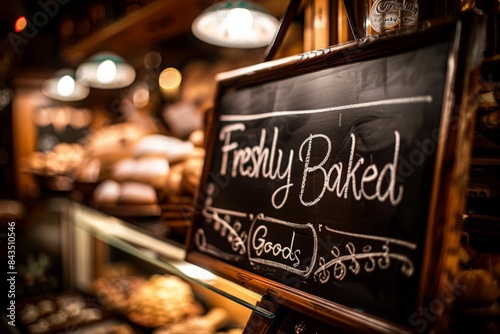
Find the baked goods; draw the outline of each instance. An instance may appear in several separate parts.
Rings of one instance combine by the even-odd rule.
[[[462,270],[463,269],[470,269],[470,267],[472,259],[476,257],[478,253],[477,252],[474,248],[469,245],[465,244],[461,244],[459,250],[459,262]]]
[[[500,254],[492,253],[482,253],[477,256],[474,259],[471,263],[472,268],[484,269],[492,273],[494,277],[498,280],[500,280]]]
[[[155,189],[150,185],[137,182],[127,182],[119,183],[113,180],[106,180],[97,186],[93,194],[93,202],[94,206],[99,207],[122,205],[149,205],[157,203],[157,197]]]
[[[500,291],[498,288],[496,278],[488,271],[484,269],[475,269],[471,270],[464,270],[459,272],[456,278],[455,282],[459,288],[459,292],[455,301],[459,304],[466,304],[481,305],[490,304],[496,302],[500,295]]]
[[[194,196],[197,192],[199,187],[204,164],[204,157],[194,157],[189,159],[184,163],[184,167],[182,177],[182,187],[190,194]]]
[[[134,155],[137,158],[147,156],[157,156],[166,158],[171,163],[183,160],[194,150],[194,146],[191,142],[182,140],[178,138],[174,137],[157,134],[146,136],[140,140],[135,148]]]
[[[160,217],[162,221],[168,228],[170,232],[182,235],[187,231],[191,220],[194,209],[194,199],[198,191],[203,169],[205,152],[204,148],[196,147],[184,161],[172,165],[163,191],[163,197],[160,202],[161,213]]]
[[[189,135],[188,140],[196,147],[204,147],[204,131],[202,130],[195,130]]]
[[[167,197],[175,197],[187,195],[194,196],[198,189],[203,169],[204,162],[205,150],[197,147],[182,161],[171,165],[171,168],[166,180],[163,190]]]
[[[109,205],[115,205],[119,203],[121,191],[121,187],[119,183],[113,180],[105,180],[97,186],[93,193],[93,197],[92,201],[96,206]]]
[[[87,153],[92,157],[99,157],[104,164],[111,164],[123,158],[132,156],[136,145],[142,138],[150,134],[152,130],[146,127],[142,127],[135,123],[128,122],[106,126],[90,133],[82,142]]]
[[[65,332],[69,326],[74,329],[80,326],[101,320],[103,317],[101,311],[93,305],[81,295],[64,294],[45,298],[25,304],[18,312],[21,328],[25,329],[27,333],[32,334],[56,333]]]
[[[40,314],[39,308],[34,305],[29,303],[27,303],[19,313],[18,315],[20,319],[24,324],[28,324],[32,323],[36,320],[37,320]]]
[[[144,183],[134,182],[125,182],[120,184],[120,190],[121,188],[119,203],[122,204],[144,205],[153,204],[157,204],[156,190],[150,185]]]
[[[498,106],[497,105],[496,110],[488,111],[482,114],[479,118],[479,124],[484,130],[491,131],[498,130],[500,127],[500,110]]]
[[[34,152],[31,154],[24,160],[23,169],[27,172],[38,175],[51,176],[64,175],[68,175],[73,172],[81,163],[84,157],[84,148],[79,144],[58,143],[52,150],[45,152]]]
[[[163,190],[166,195],[171,197],[175,197],[179,196],[183,193],[182,184],[181,186],[183,175],[184,163],[178,163],[171,166],[170,170],[165,183]]]
[[[207,334],[211,334],[215,333],[217,329],[223,326],[228,320],[228,313],[224,308],[214,307],[207,314],[198,316],[189,317],[175,323],[165,325],[155,330],[152,334],[183,334],[188,333]]]
[[[459,308],[458,311],[460,315],[471,317],[490,318],[495,318],[500,319],[500,306],[499,302],[495,302],[485,306],[464,306]]]
[[[94,294],[95,294],[100,304],[108,310],[124,312],[129,308],[129,301],[131,296],[146,282],[145,278],[138,276],[126,276],[124,277],[101,277],[96,280],[93,285]]]
[[[196,302],[191,287],[177,276],[158,275],[154,275],[131,296],[127,313],[128,318],[135,323],[145,327],[159,327],[174,322],[179,321],[184,318],[191,315],[199,314],[201,310],[199,306]]]
[[[179,101],[165,105],[162,109],[160,114],[163,121],[170,133],[179,138],[185,138],[196,129],[200,129],[203,124],[203,115],[196,104],[186,100],[179,100]]]
[[[165,157],[145,156],[137,159],[131,158],[123,159],[115,163],[112,169],[111,176],[112,179],[119,182],[130,181],[138,182],[148,184],[157,189],[163,187],[166,182],[170,167],[168,161]]]
[[[160,204],[161,212],[160,219],[167,227],[171,233],[182,234],[186,233],[192,218],[194,211],[194,199],[190,196],[177,196],[173,197],[169,197],[166,203]]]
[[[89,158],[85,158],[80,165],[76,168],[75,175],[75,180],[79,182],[86,183],[94,183],[100,180],[101,173],[102,163],[100,159],[95,157],[91,157]]]
[[[454,333],[498,333],[500,326],[500,288],[499,279],[500,259],[499,254],[489,253],[479,253],[472,247],[468,245],[462,245],[460,253],[460,258],[461,270],[458,272],[454,282],[455,290],[454,294],[456,297],[454,301],[453,308],[454,315],[451,324],[451,331]]]

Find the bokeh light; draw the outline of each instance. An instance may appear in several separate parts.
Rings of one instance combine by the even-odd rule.
[[[24,30],[25,29],[27,25],[27,21],[25,16],[20,16],[16,21],[14,27],[14,28],[16,32],[20,32]]]
[[[161,88],[167,90],[172,90],[178,88],[180,85],[182,78],[181,74],[177,69],[173,68],[168,68],[164,70],[160,73],[159,79],[159,83]]]

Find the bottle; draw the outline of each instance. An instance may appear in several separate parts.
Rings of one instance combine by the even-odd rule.
[[[378,35],[388,31],[392,31],[403,27],[414,26],[418,23],[419,15],[419,8],[417,0],[368,0],[369,2],[370,8],[368,20],[368,34],[373,35]]]

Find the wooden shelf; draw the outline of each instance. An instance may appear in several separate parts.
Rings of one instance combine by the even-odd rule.
[[[500,55],[496,55],[496,56],[485,58],[483,62],[482,69],[483,73],[489,73],[495,71],[496,71],[500,72]]]
[[[469,237],[470,244],[479,251],[484,252],[499,252],[499,247],[498,240],[500,240],[500,217],[476,214],[467,214],[467,216],[464,220],[463,225],[463,231],[467,233]]]
[[[471,161],[471,165],[476,166],[500,166],[500,156],[474,156]]]

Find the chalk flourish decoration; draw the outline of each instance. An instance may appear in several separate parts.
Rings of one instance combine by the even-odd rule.
[[[354,275],[360,274],[361,269],[368,273],[372,272],[378,268],[382,270],[389,268],[393,260],[401,262],[401,266],[400,270],[403,275],[410,277],[414,274],[414,265],[412,260],[406,255],[391,252],[390,244],[394,244],[414,250],[417,248],[417,245],[403,240],[367,235],[351,233],[332,229],[325,227],[328,231],[335,233],[363,239],[382,242],[381,251],[374,251],[373,246],[369,244],[364,245],[360,253],[352,242],[346,243],[344,247],[345,252],[343,254],[342,249],[336,246],[332,247],[331,252],[333,259],[327,262],[323,256],[318,259],[319,268],[314,273],[314,279],[323,284],[329,282],[332,274],[335,280],[342,281],[346,276],[349,270]]]

